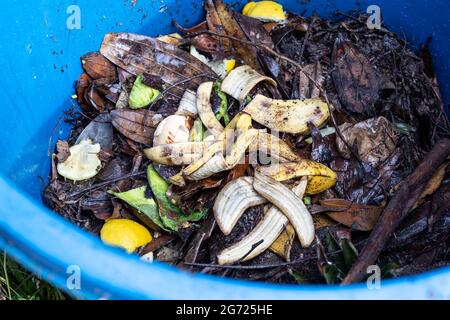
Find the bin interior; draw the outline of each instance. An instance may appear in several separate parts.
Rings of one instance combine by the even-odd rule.
[[[175,31],[171,23],[172,17],[185,26],[193,25],[203,19],[202,1],[138,0],[134,6],[134,1],[78,1],[81,15],[81,30],[69,30],[65,24],[70,15],[67,10],[73,1],[47,1],[11,1],[2,5],[1,18],[4,31],[0,35],[0,54],[3,67],[3,75],[0,80],[0,96],[2,103],[0,114],[3,135],[0,140],[0,172],[24,191],[38,199],[43,184],[39,177],[46,179],[49,171],[48,149],[52,151],[56,140],[67,136],[69,128],[63,124],[58,124],[63,111],[75,103],[70,98],[73,93],[73,83],[81,72],[79,57],[90,51],[97,51],[106,32],[134,32],[153,36]],[[366,11],[368,5],[375,4],[380,5],[385,23],[391,28],[410,41],[413,47],[418,48],[431,34],[434,38],[432,45],[437,71],[446,101],[450,99],[449,68],[450,62],[448,16],[443,13],[450,11],[445,1],[408,1],[398,0],[390,1],[316,0],[302,1],[281,1],[286,10],[309,15],[315,12],[321,15],[328,16],[339,10],[343,12],[356,9]],[[233,1],[235,7],[240,7],[244,1]]]
[[[76,104],[70,97],[74,93],[73,84],[81,72],[79,57],[90,51],[97,51],[106,32],[132,32],[154,36],[176,31],[171,22],[174,17],[182,26],[191,26],[204,19],[203,1],[163,0],[114,0],[96,1],[82,0],[76,1],[81,13],[81,29],[69,30],[66,23],[72,12],[67,11],[75,1],[69,0],[57,1],[45,0],[41,1],[10,1],[3,3],[0,15],[2,26],[0,36],[0,60],[4,69],[0,80],[0,120],[2,131],[0,142],[0,175],[12,184],[19,194],[26,194],[39,204],[41,190],[50,170],[49,152],[53,151],[55,141],[67,137],[70,128],[61,121],[64,111]],[[416,50],[429,36],[433,36],[432,49],[435,65],[445,101],[450,102],[450,61],[448,17],[450,10],[446,0],[405,1],[401,0],[307,0],[277,1],[284,5],[285,10],[308,15],[316,12],[322,16],[329,16],[338,10],[344,12],[355,9],[365,12],[368,6],[375,4],[381,7],[384,23],[391,29],[403,35]],[[247,1],[226,1],[238,9]]]

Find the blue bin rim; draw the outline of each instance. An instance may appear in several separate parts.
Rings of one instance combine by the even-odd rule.
[[[13,184],[4,177],[0,177],[0,201],[3,205],[0,209],[0,246],[17,261],[42,278],[75,297],[87,299],[231,299],[241,300],[256,299],[318,299],[322,300],[335,299],[450,299],[450,268],[444,268],[414,276],[402,277],[397,279],[383,280],[380,289],[369,290],[366,284],[356,284],[348,286],[300,285],[279,285],[220,278],[208,275],[185,273],[165,264],[156,262],[150,265],[141,261],[135,256],[125,254],[122,250],[106,246],[95,236],[85,232],[48,209],[36,200],[27,195],[16,190]],[[66,269],[72,265],[79,265],[81,273],[81,289],[69,290],[66,284],[69,274]],[[40,231],[34,230],[38,224]],[[68,250],[64,248],[76,248],[76,250]]]

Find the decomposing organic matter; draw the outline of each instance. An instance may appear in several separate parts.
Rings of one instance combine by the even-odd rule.
[[[379,264],[384,278],[421,272],[450,264],[450,127],[446,115],[448,108],[441,96],[427,44],[422,45],[420,57],[413,50],[407,40],[385,28],[368,29],[366,15],[338,13],[328,20],[317,16],[305,17],[284,11],[283,6],[273,1],[249,2],[239,13],[219,0],[205,0],[205,21],[193,27],[181,26],[174,21],[179,33],[153,37],[128,33],[107,33],[98,52],[91,52],[81,58],[83,71],[76,83],[76,100],[80,108],[66,113],[66,121],[73,126],[66,140],[56,141],[48,184],[43,195],[45,203],[67,219],[101,238],[105,243],[139,256],[146,262],[164,261],[185,270],[241,279],[293,284],[308,283],[347,284],[365,279],[368,265]]]

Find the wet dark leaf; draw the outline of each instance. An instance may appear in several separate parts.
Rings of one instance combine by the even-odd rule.
[[[340,98],[341,102],[348,111],[354,113],[362,113],[369,114],[373,112],[372,107],[379,97],[378,93],[379,87],[379,82],[375,70],[367,58],[361,53],[348,41],[338,37],[335,42],[332,59],[335,69],[332,73],[335,86]]]
[[[253,41],[253,42],[266,45],[273,48],[273,43],[272,38],[269,33],[265,29],[263,24],[260,20],[246,16],[236,12],[234,12],[234,17],[236,21],[244,33],[248,40]]]
[[[320,97],[320,92],[323,88],[322,87],[324,79],[321,63],[317,62],[318,63],[309,64],[304,67],[302,72],[299,73],[298,89],[299,91],[299,99],[316,98]],[[311,81],[311,77],[313,80],[315,81]]]
[[[312,144],[311,159],[314,161],[325,164],[328,164],[332,159],[333,153],[332,155],[330,144],[329,146],[330,139],[324,139],[321,134],[318,128],[314,124],[310,123],[309,126],[311,132],[312,140]]]
[[[76,144],[77,144],[84,140],[90,139],[94,144],[98,143],[101,147],[103,152],[112,153],[113,137],[113,127],[111,121],[111,117],[109,113],[103,113],[98,116],[83,130],[78,138],[77,137]]]
[[[113,210],[113,208],[110,196],[104,191],[94,191],[88,198],[84,198],[80,203],[81,209],[91,211],[98,219],[103,220],[110,218]]]
[[[125,161],[122,160],[118,158],[114,158],[106,165],[98,175],[97,178],[101,181],[113,180],[121,177],[125,175],[129,172],[129,164]]]

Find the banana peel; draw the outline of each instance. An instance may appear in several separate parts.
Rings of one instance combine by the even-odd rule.
[[[272,244],[269,249],[272,252],[283,258],[287,261],[289,261],[291,248],[296,235],[295,230],[291,224],[288,224],[279,236]]]
[[[285,181],[302,177],[307,177],[308,183],[306,190],[306,193],[311,195],[320,193],[334,186],[336,182],[337,177],[336,173],[324,165],[307,159],[302,159],[296,162],[291,162],[258,167],[257,170],[262,174],[270,177],[279,182]]]
[[[320,127],[326,123],[330,115],[329,106],[320,98],[300,100],[276,100],[268,98],[262,95],[258,94],[254,98],[246,107],[243,112],[249,113],[253,120],[273,130],[295,134],[305,134],[309,132],[308,123],[313,123],[316,127]]]
[[[210,143],[204,142],[181,142],[179,143],[167,144],[154,147],[146,149],[144,149],[144,155],[149,159],[156,163],[164,165],[189,165],[194,162],[200,158]]]

